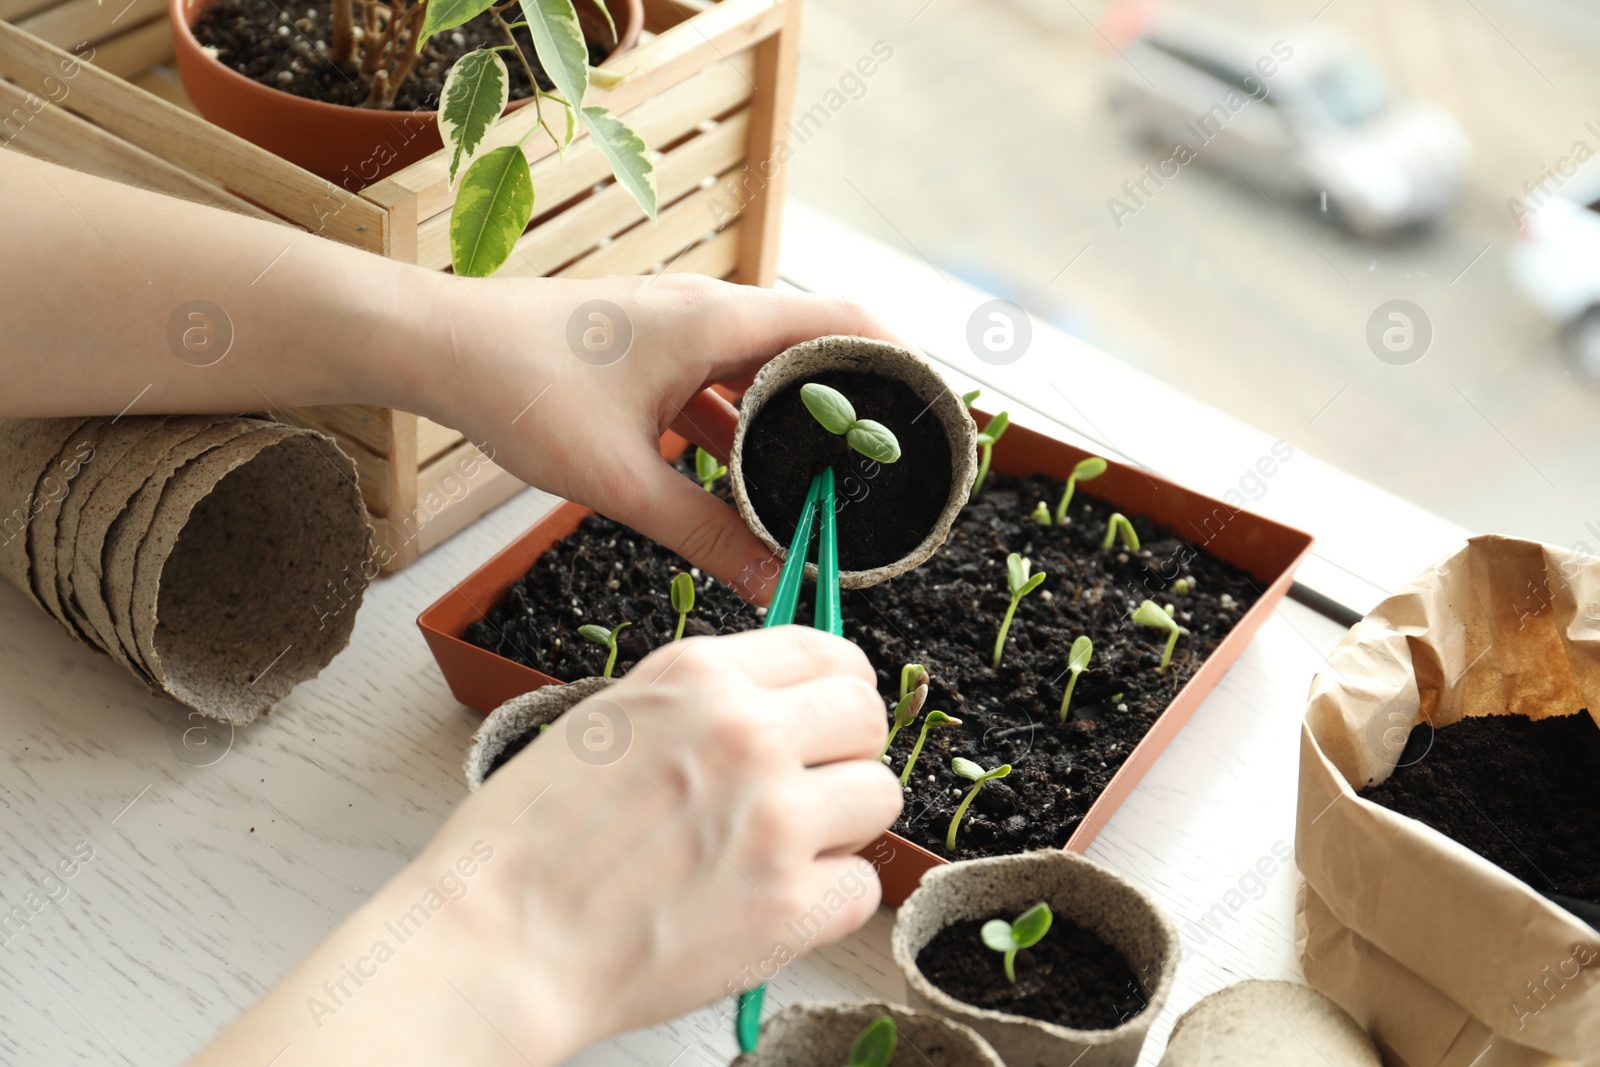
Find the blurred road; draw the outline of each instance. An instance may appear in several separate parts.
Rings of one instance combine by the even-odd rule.
[[[1289,42],[1312,20],[1360,40],[1401,90],[1451,109],[1473,144],[1472,180],[1462,201],[1444,223],[1427,233],[1375,243],[1323,224],[1312,205],[1269,202],[1249,185],[1198,165],[1186,167],[1118,228],[1106,205],[1143,166],[1171,152],[1139,148],[1121,135],[1104,107],[1105,65],[1119,61],[1094,30],[1105,0],[808,0],[798,111],[825,101],[832,116],[795,150],[790,192],[836,217],[995,292],[1195,396],[1474,530],[1519,534],[1600,553],[1600,467],[1600,388],[1570,375],[1556,333],[1507,284],[1506,253],[1516,235],[1507,200],[1582,139],[1600,153],[1600,137],[1583,125],[1600,117],[1600,15],[1559,0],[1327,0],[1203,6],[1276,26]],[[1408,367],[1385,364],[1366,347],[1367,321],[1377,306],[1396,297],[1414,301],[1429,315],[1435,336],[1425,357]],[[840,82],[877,40],[894,49],[868,79]]]

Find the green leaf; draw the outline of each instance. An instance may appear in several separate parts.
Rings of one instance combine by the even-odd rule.
[[[872,419],[859,419],[849,429],[846,435],[847,443],[857,452],[880,463],[894,463],[900,458],[901,452],[897,437],[886,427]]]
[[[1019,554],[1013,552],[1006,558],[1007,578],[1008,587],[1013,597],[1020,595],[1019,591],[1028,580],[1031,567],[1030,562]]]
[[[962,399],[963,405],[969,409],[981,393],[981,389],[976,389],[962,395]]]
[[[986,446],[992,447],[995,443],[995,439],[983,432],[979,432],[976,436],[976,444],[981,447]]]
[[[1053,915],[1048,903],[1042,902],[1024,911],[1011,925],[1011,935],[1017,947],[1025,949],[1037,944],[1050,929],[1053,919]]]
[[[856,1039],[850,1052],[849,1067],[888,1067],[893,1058],[897,1043],[897,1031],[893,1020],[886,1016],[880,1016],[872,1021]]]
[[[438,117],[439,131],[450,154],[448,182],[455,184],[459,168],[468,163],[488,132],[506,108],[509,97],[509,80],[505,64],[496,53],[478,49],[461,57],[449,70],[442,89]]]
[[[520,7],[526,19],[539,63],[566,101],[575,108],[581,108],[588,84],[588,57],[586,43],[571,0],[520,0]]]
[[[1083,481],[1094,479],[1105,473],[1108,468],[1108,462],[1099,456],[1091,456],[1076,464],[1072,473],[1074,480]]]
[[[822,427],[830,433],[838,435],[846,434],[856,420],[854,408],[850,401],[840,392],[827,386],[816,383],[807,383],[801,386],[801,398],[804,405]]]
[[[962,720],[950,716],[942,711],[935,710],[929,712],[924,721],[925,727],[934,728],[949,725],[962,725]]]
[[[1086,670],[1093,654],[1093,642],[1088,636],[1079,636],[1072,644],[1069,655],[1069,669],[1077,673]]]
[[[900,680],[900,691],[902,696],[914,690],[917,686],[928,684],[930,680],[926,669],[920,664],[907,664],[902,668]]]
[[[984,923],[980,930],[980,937],[986,946],[997,952],[1011,952],[1019,947],[1014,938],[1012,924],[1002,919],[993,919]]]
[[[994,416],[986,425],[983,431],[984,435],[988,436],[991,444],[997,442],[1009,427],[1009,412],[1003,411]]]
[[[916,689],[899,700],[894,711],[894,721],[896,726],[900,728],[910,724],[916,718],[926,701],[928,691],[926,685],[919,685]]]
[[[983,769],[978,764],[961,757],[953,757],[951,764],[951,770],[958,776],[974,781],[980,780],[984,775]]]
[[[451,253],[455,274],[484,278],[497,270],[510,256],[518,239],[532,217],[534,192],[527,162],[518,145],[508,145],[488,151],[475,160],[462,178],[450,222]]]
[[[591,624],[584,624],[579,627],[578,632],[585,639],[602,646],[609,646],[612,641],[612,632],[599,625]]]
[[[618,42],[618,37],[616,25],[610,12],[607,5],[606,0],[592,0],[593,4],[600,12],[604,18],[610,30],[612,43]]]
[[[685,614],[693,609],[695,601],[695,590],[692,576],[687,572],[681,572],[673,578],[670,588],[670,598],[673,609],[680,614]]]
[[[656,168],[649,150],[642,138],[625,123],[603,107],[583,107],[582,116],[592,140],[605,156],[615,177],[632,195],[653,222],[658,216]]]
[[[1018,598],[1025,596],[1035,590],[1046,580],[1047,576],[1046,572],[1040,572],[1031,576],[1017,592]]]
[[[1169,631],[1178,629],[1178,625],[1170,615],[1153,601],[1147,599],[1137,606],[1132,615],[1133,621],[1140,625]]]
[[[984,772],[978,780],[983,781],[1002,778],[1009,776],[1013,767],[1009,764],[1005,764],[990,771]]]
[[[429,0],[418,38],[419,47],[433,34],[460,26],[488,9],[494,0]]]
[[[720,464],[716,457],[703,448],[697,447],[695,458],[697,478],[704,484],[713,481],[726,473],[726,467]]]

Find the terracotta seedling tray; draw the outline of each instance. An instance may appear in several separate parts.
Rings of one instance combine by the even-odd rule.
[[[1131,515],[1144,515],[1168,527],[1192,545],[1250,574],[1260,589],[1260,596],[1179,692],[1097,798],[1064,847],[1081,854],[1238,657],[1287,592],[1296,570],[1313,543],[1309,534],[1228,505],[1133,467],[1110,461],[1107,471],[1084,490]],[[575,530],[592,509],[564,502],[423,612],[417,620],[456,698],[484,715],[515,695],[562,681],[467,643],[461,636],[469,625],[485,617],[551,546]],[[1092,453],[1014,424],[994,447],[992,471],[1015,475],[1042,475],[1064,482],[1074,465]],[[878,867],[885,903],[897,906],[918,886],[923,872],[949,860],[890,832],[862,852]],[[671,432],[660,441],[663,457],[676,458],[688,444]],[[980,425],[988,417],[975,409]]]

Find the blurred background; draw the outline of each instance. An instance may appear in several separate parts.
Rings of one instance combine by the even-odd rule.
[[[1203,401],[1475,531],[1510,533],[1600,553],[1600,159],[1600,82],[1600,8],[1586,0],[1330,0],[1149,5],[1067,0],[808,0],[790,195],[982,287]],[[876,58],[871,76],[856,74],[862,56]]]

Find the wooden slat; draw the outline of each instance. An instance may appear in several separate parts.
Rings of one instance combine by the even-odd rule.
[[[376,454],[383,455],[391,448],[392,428],[389,409],[370,405],[342,404],[336,405],[289,409],[284,413],[297,424],[324,431],[343,440],[349,440]]]
[[[69,54],[14,27],[0,23],[0,73],[48,99],[47,78],[59,82],[62,70],[77,68],[63,106],[162,159],[173,160],[300,225],[342,242],[383,254],[388,248],[387,215],[377,206],[303,170],[167,102],[135,88],[113,74],[74,60]]]
[[[726,0],[607,64],[607,69],[625,77],[611,89],[591,88],[585,106],[603,106],[620,115],[659,95],[691,75],[726,61],[777,32],[789,15],[785,3],[772,0]],[[447,162],[441,152],[400,171],[388,179],[419,197],[419,218],[428,219],[449,207],[453,196],[447,186]],[[517,143],[537,122],[532,109],[524,108],[502,119],[484,142],[484,149]],[[523,148],[531,162],[555,153],[549,138],[542,136]]]
[[[750,98],[749,72],[753,70],[753,55],[748,52],[697,74],[629,113],[626,118],[648,144],[670,143],[692,132],[702,121],[731,110]],[[538,204],[559,205],[610,177],[609,163],[586,135],[576,140],[563,157],[547,156],[532,164],[530,171]],[[438,269],[450,264],[447,211],[424,221],[418,229],[418,262]],[[386,182],[366,191],[389,195],[399,188]],[[591,241],[603,235],[598,232],[591,234]]]
[[[659,34],[681,23],[696,14],[702,13],[715,5],[715,0],[643,0],[645,16],[644,24],[647,31],[654,34]]]
[[[7,128],[9,145],[37,158],[125,184],[135,185],[279,223],[281,219],[113,135],[57,105],[46,102],[35,115],[32,107],[42,99],[11,83],[0,80],[0,115],[31,114],[25,125],[17,127],[12,117]]]
[[[642,223],[615,240],[559,272],[558,277],[592,278],[610,275],[634,275],[648,273],[657,263],[668,264],[679,252],[705,234],[719,228],[712,212],[712,202],[727,202],[727,191],[720,182],[708,188],[698,190],[660,213],[657,224]]]
[[[745,222],[736,222],[721,231],[712,239],[696,245],[668,265],[664,273],[694,273],[716,278],[726,278],[735,271],[739,263],[740,249],[740,232]]]
[[[483,474],[473,480],[471,494],[463,500],[451,504],[443,511],[435,515],[418,532],[415,539],[418,552],[425,553],[465,528],[479,517],[506,501],[527,487],[520,479],[494,464],[485,461]]]
[[[46,8],[60,2],[60,0],[0,0],[0,21],[15,23]]]
[[[143,90],[192,112],[197,113],[184,90],[180,81],[170,69],[163,66],[157,66],[140,74],[135,75],[128,80]]]
[[[616,235],[647,218],[626,188],[616,182],[592,196],[573,205],[528,232],[518,240],[513,258],[518,276],[545,276],[594,249],[598,240]],[[741,112],[719,127],[680,146],[660,161],[657,172],[659,202],[669,204],[695,189],[704,180],[726,172],[741,160],[746,144],[746,115]],[[450,254],[447,246],[438,250],[444,262],[429,265],[447,266]]]
[[[165,0],[68,0],[15,23],[19,28],[61,48],[75,48],[84,42],[93,45],[156,19],[167,20]]]
[[[788,16],[782,31],[755,46],[755,81],[761,88],[753,100],[747,151],[746,197],[742,219],[738,280],[744,284],[772,287],[776,280],[782,212],[788,167],[778,151],[793,110],[799,60],[801,0],[779,0]]]
[[[419,465],[425,468],[445,452],[462,444],[464,439],[460,432],[427,419],[418,417],[418,439],[417,448]]]
[[[387,414],[390,422],[391,446],[387,454],[388,472],[381,513],[392,518],[409,514],[415,509],[418,498],[418,416],[410,413],[390,410]]]
[[[96,66],[120,77],[134,80],[136,75],[143,75],[156,65],[171,59],[174,53],[171,27],[168,19],[160,18],[106,41],[95,47],[93,61]],[[181,84],[173,71],[168,80],[181,91]],[[156,93],[165,99],[173,100],[172,96],[162,93]],[[117,0],[106,0],[113,4]]]

